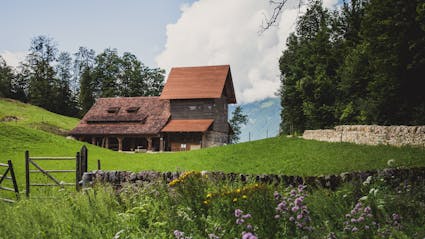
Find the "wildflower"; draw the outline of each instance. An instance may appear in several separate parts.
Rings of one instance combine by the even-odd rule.
[[[279,219],[280,217],[279,213],[278,215],[277,213],[274,217],[275,219]]]
[[[357,232],[358,230],[358,228],[357,227],[353,227],[351,231],[353,232]]]
[[[245,195],[242,196],[243,199],[247,199],[247,196]]]
[[[236,191],[237,194],[238,192],[238,195],[241,191],[242,190],[238,188]]]
[[[242,215],[243,211],[239,209],[236,209],[234,213],[235,217],[240,217]]]
[[[206,198],[211,198],[212,196],[211,192],[210,194],[209,192],[206,196]]]
[[[292,209],[292,212],[295,212],[299,210],[299,207],[297,206],[293,206],[295,207],[292,207],[291,211]]]
[[[242,237],[242,239],[257,239],[257,237],[253,234],[250,232],[243,232]]]
[[[243,224],[244,223],[244,219],[239,218],[236,220],[236,224],[239,225]]]
[[[251,224],[247,224],[246,228],[248,229],[246,230],[252,230],[253,228]]]
[[[239,200],[237,198],[232,198],[234,199],[231,201],[236,202]]]
[[[300,214],[298,215],[297,216],[297,220],[300,220],[304,217],[302,216],[304,215]]]
[[[249,214],[242,215],[242,218],[245,219],[251,218],[251,214],[247,213]]]
[[[206,200],[202,202],[206,205],[208,205],[209,202]]]
[[[210,234],[208,235],[209,239],[220,239],[220,237],[214,234]]]

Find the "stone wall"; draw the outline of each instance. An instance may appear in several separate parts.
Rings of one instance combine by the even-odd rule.
[[[335,189],[344,183],[353,182],[362,183],[367,180],[370,176],[374,178],[382,180],[391,185],[396,186],[408,183],[421,183],[425,182],[425,167],[419,168],[393,168],[360,172],[354,172],[323,176],[312,176],[306,177],[282,175],[270,174],[255,175],[234,173],[212,172],[203,171],[201,174],[208,175],[208,180],[222,181],[227,180],[232,182],[236,181],[244,183],[255,182],[271,184],[277,185],[282,184],[286,186],[302,184],[313,186],[318,186]],[[116,187],[120,188],[123,184],[128,183],[141,186],[145,183],[161,181],[165,183],[168,183],[177,178],[182,174],[178,172],[166,172],[144,171],[140,172],[118,171],[93,171],[84,173],[82,182],[84,187],[90,186],[94,183],[108,183]]]
[[[339,126],[336,126],[335,129],[317,130],[308,130],[304,131],[303,138],[330,142],[347,142],[359,144],[378,145],[383,144],[381,145],[403,146],[407,145],[414,146],[425,147],[425,126],[389,126],[367,125],[343,125]]]

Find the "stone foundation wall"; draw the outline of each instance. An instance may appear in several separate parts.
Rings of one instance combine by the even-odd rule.
[[[282,184],[286,186],[302,184],[313,186],[318,186],[333,189],[335,189],[344,183],[351,182],[363,183],[371,176],[375,180],[379,178],[389,184],[395,186],[408,183],[423,183],[425,180],[425,167],[419,168],[393,168],[361,172],[357,172],[343,173],[334,175],[301,177],[297,176],[280,175],[270,174],[254,175],[234,173],[212,172],[202,172],[200,173],[208,175],[208,180],[223,181],[223,180],[236,181],[244,183],[255,182],[271,184],[277,185]],[[94,183],[109,183],[118,188],[126,183],[135,184],[141,186],[145,183],[156,182],[161,181],[167,184],[180,176],[181,172],[166,172],[144,171],[140,172],[118,171],[93,171],[84,173],[82,182],[84,187],[90,186]]]
[[[317,130],[305,130],[302,138],[330,142],[347,142],[359,144],[377,145],[407,146],[406,145],[412,146],[425,147],[425,126],[389,126],[367,125],[342,125],[340,126],[336,126],[335,129]]]
[[[220,132],[212,131],[207,131],[206,134],[206,141],[205,146],[208,147],[221,146],[228,143],[228,134]]]

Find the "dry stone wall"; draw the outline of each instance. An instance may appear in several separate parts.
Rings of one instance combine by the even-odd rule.
[[[425,147],[425,126],[389,126],[367,125],[342,125],[340,126],[336,126],[335,129],[315,130],[305,130],[302,138],[330,142],[347,142],[359,144],[378,145],[406,146],[407,145],[412,146]]]
[[[286,186],[302,184],[313,186],[325,187],[326,188],[335,189],[343,184],[348,182],[355,183],[364,183],[369,177],[378,178],[393,186],[404,185],[411,183],[423,183],[425,180],[425,167],[417,168],[391,168],[379,170],[375,170],[360,172],[350,172],[332,175],[320,176],[311,176],[305,177],[285,175],[267,174],[258,175],[234,173],[214,172],[208,172],[204,171],[200,173],[208,176],[208,180],[218,181],[228,181],[245,183],[256,182],[277,185],[282,184]],[[119,171],[102,171],[98,171],[88,172],[84,173],[82,181],[83,187],[88,187],[95,183],[107,183],[119,188],[126,184],[142,186],[146,183],[157,182],[161,182],[168,183],[180,176],[181,172],[166,172],[144,171],[139,172]]]

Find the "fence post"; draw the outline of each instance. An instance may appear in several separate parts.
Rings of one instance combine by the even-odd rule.
[[[101,170],[101,163],[99,159],[97,161],[97,169],[100,170]]]
[[[26,181],[26,197],[29,197],[30,191],[30,183],[29,160],[29,152],[27,149],[25,152],[25,165]]]
[[[12,161],[10,160],[8,160],[8,163],[11,176],[15,192],[17,199],[19,199],[20,198],[19,193],[19,192],[16,180],[14,171]]]
[[[79,181],[81,180],[81,172],[80,174],[81,168],[81,157],[80,152],[77,152],[76,155],[76,190],[79,191],[80,189]]]
[[[81,166],[80,175],[81,179],[85,171],[86,173],[88,169],[88,151],[86,146],[85,145],[81,148],[80,155],[81,159],[81,163],[80,168]]]

